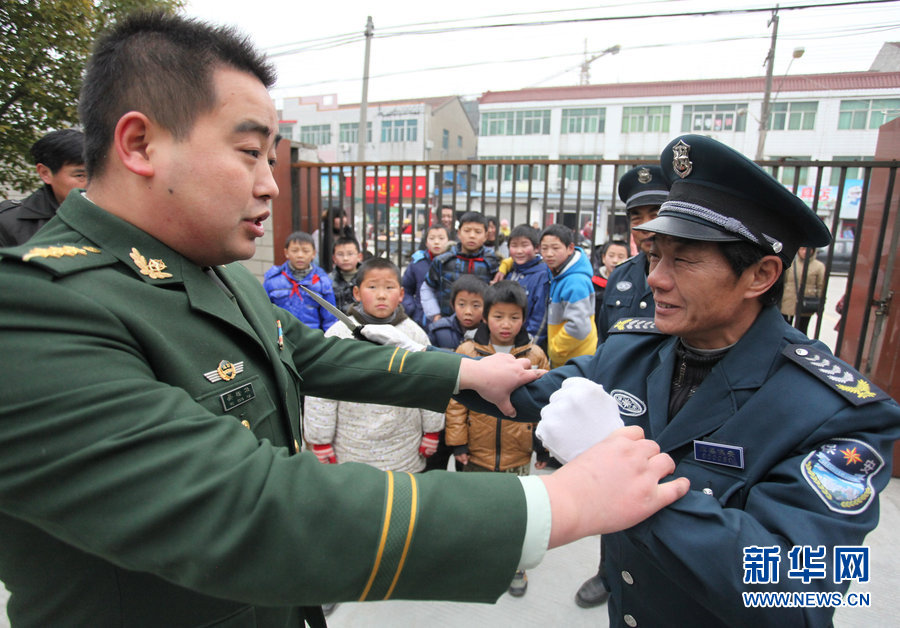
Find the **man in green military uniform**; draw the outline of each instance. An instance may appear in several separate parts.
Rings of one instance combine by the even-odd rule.
[[[516,567],[536,564],[548,547],[631,526],[687,492],[687,480],[658,483],[675,467],[638,428],[624,428],[552,476],[526,478],[440,473],[419,475],[385,473],[364,465],[324,466],[300,450],[297,411],[301,394],[442,410],[454,390],[471,389],[511,412],[508,392],[540,375],[507,354],[479,361],[325,338],[270,304],[260,284],[234,261],[252,256],[277,188],[271,173],[277,118],[266,88],[274,82],[271,67],[235,32],[173,17],[150,15],[127,20],[99,42],[87,69],[79,106],[86,137],[87,190],[73,190],[56,215],[26,246],[0,251],[0,344],[7,361],[0,412],[0,577],[11,593],[7,612],[15,626],[255,626],[322,625],[321,602],[402,598],[492,601],[505,590]],[[464,564],[466,576],[445,569]]]

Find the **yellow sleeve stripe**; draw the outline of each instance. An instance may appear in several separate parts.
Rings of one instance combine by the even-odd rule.
[[[385,518],[381,537],[378,548],[374,565],[366,586],[362,594],[358,601],[365,601],[371,589],[379,570],[384,552],[390,526],[393,507],[394,487],[394,478],[392,472],[387,472],[387,478],[388,482],[386,503]]]
[[[392,367],[395,357],[400,349],[398,346],[393,353],[390,360],[388,368],[389,373],[390,372],[392,371]]]
[[[417,517],[417,482],[415,476],[408,473],[411,484],[411,507],[409,525],[406,539],[398,566],[395,575],[387,592],[383,599],[386,600],[390,598],[402,572],[412,539]]]
[[[398,373],[402,373],[404,364],[406,358],[409,353],[409,351],[405,351],[399,367]]]

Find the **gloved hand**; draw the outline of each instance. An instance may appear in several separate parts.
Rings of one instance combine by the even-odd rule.
[[[573,377],[565,380],[560,388],[550,396],[549,404],[541,410],[541,419],[535,433],[552,455],[565,464],[596,443],[606,438],[610,433],[624,425],[619,413],[618,403],[600,385],[585,378]]]
[[[439,432],[424,433],[419,449],[419,454],[426,458],[427,458],[435,454],[438,446],[439,438]]]
[[[367,339],[377,344],[399,347],[408,351],[415,352],[424,350],[426,346],[414,341],[405,334],[392,325],[382,324],[367,324],[360,329],[360,333]]]
[[[315,454],[320,462],[324,464],[337,464],[336,456],[331,444],[312,444],[313,453]]]

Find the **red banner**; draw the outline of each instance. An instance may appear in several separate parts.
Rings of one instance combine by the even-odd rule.
[[[402,194],[402,199],[426,199],[427,177],[423,176],[411,177],[406,176],[376,177],[367,176],[365,182],[365,200],[369,202],[382,201],[393,201],[400,200]],[[345,195],[351,197],[353,192],[351,178],[347,176],[345,188]]]

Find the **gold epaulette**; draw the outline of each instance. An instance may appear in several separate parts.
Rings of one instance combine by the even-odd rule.
[[[782,354],[842,396],[854,405],[858,406],[891,398],[888,394],[878,388],[853,368],[836,358],[828,352],[809,345],[790,344],[786,346]]]

